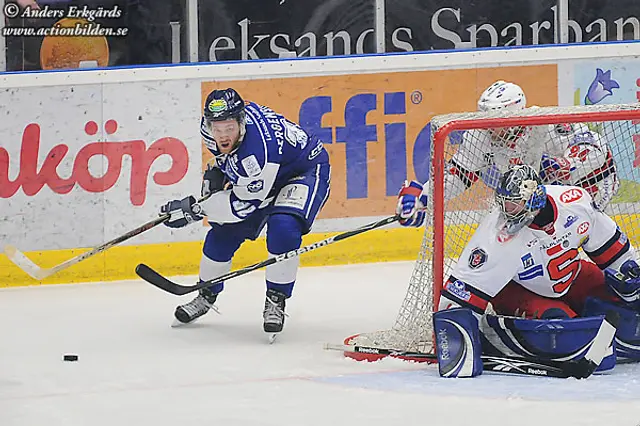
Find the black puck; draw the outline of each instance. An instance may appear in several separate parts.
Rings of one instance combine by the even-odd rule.
[[[72,354],[67,354],[63,356],[63,360],[66,361],[78,361],[78,355]]]

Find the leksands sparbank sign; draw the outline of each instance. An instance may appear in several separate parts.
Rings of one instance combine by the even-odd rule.
[[[417,29],[412,26],[398,26],[385,29],[387,42],[386,51],[393,52],[447,49],[548,44],[559,42],[558,13],[557,6],[551,6],[544,15],[547,19],[510,21],[504,18],[488,20],[474,17],[463,7],[456,8],[443,6],[432,12],[424,12],[424,25]],[[249,17],[245,17],[234,23],[238,30],[231,34],[219,35],[209,42],[208,61],[219,61],[223,53],[225,58],[232,57],[243,60],[282,57],[327,56],[350,54],[375,53],[375,28],[358,29],[342,28],[324,32],[316,31],[307,31],[300,34],[278,31],[276,22],[270,27],[270,31],[265,31],[264,25],[257,30]],[[640,39],[640,20],[638,16],[620,14],[616,17],[611,16],[590,18],[590,22],[579,22],[570,18],[567,23],[570,42],[596,42],[631,39]]]

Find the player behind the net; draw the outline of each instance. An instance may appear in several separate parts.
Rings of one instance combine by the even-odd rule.
[[[565,185],[543,185],[535,169],[526,165],[511,166],[501,177],[495,191],[496,205],[482,221],[464,249],[442,288],[438,309],[433,321],[438,345],[442,345],[442,330],[465,330],[460,335],[477,336],[460,343],[467,353],[515,356],[561,361],[580,359],[585,353],[606,313],[612,311],[617,312],[621,319],[616,335],[616,343],[600,366],[602,370],[614,368],[616,356],[640,360],[640,343],[636,336],[640,315],[640,269],[636,252],[626,235],[609,216],[593,206],[592,198],[584,188]],[[454,333],[449,333],[448,348],[454,347]],[[477,368],[461,374],[472,376],[481,371]],[[486,313],[490,303],[494,312]]]
[[[455,198],[478,181],[492,182],[512,164],[527,164],[538,170],[545,184],[569,184],[579,186],[587,190],[592,197],[597,208],[603,211],[618,190],[620,185],[612,155],[604,136],[590,130],[585,124],[559,124],[540,126],[520,126],[504,128],[468,130],[463,133],[460,145],[445,167],[445,200]],[[478,112],[501,111],[517,114],[526,108],[526,97],[521,87],[513,83],[498,80],[484,91],[478,101]],[[405,226],[422,226],[424,214],[414,214],[427,205],[426,185],[416,181],[404,182],[400,190],[400,200],[397,211],[403,218],[400,223]]]
[[[303,235],[309,232],[314,221],[329,196],[330,188],[330,169],[329,156],[318,138],[305,132],[301,127],[265,106],[243,100],[233,88],[222,90],[214,90],[206,97],[200,131],[206,146],[215,157],[215,162],[208,165],[203,177],[202,196],[213,193],[205,202],[197,203],[193,196],[171,201],[161,207],[161,214],[170,213],[171,217],[165,224],[170,227],[177,228],[201,221],[205,215],[211,227],[204,242],[199,272],[200,282],[211,280],[230,271],[233,256],[246,239],[255,240],[266,224],[266,243],[269,254],[273,256],[299,249]],[[299,256],[266,267],[266,296],[263,313],[265,333],[275,333],[282,331],[285,318],[285,300],[291,297],[299,264]],[[201,290],[195,300],[175,308],[176,325],[192,322],[210,310],[223,290],[223,282]]]

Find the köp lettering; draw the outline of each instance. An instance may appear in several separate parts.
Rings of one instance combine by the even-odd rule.
[[[27,196],[34,196],[46,185],[57,194],[68,194],[77,184],[86,191],[96,193],[107,191],[115,185],[121,173],[123,157],[127,154],[131,159],[130,198],[132,204],[138,206],[143,204],[146,198],[147,182],[150,169],[155,160],[162,155],[169,155],[173,161],[169,170],[153,173],[153,181],[159,185],[171,185],[180,181],[186,174],[188,167],[188,152],[183,142],[174,137],[164,137],[155,141],[147,148],[144,140],[134,140],[119,142],[93,142],[85,145],[78,152],[73,163],[72,175],[67,178],[59,177],[57,169],[70,149],[66,144],[59,144],[53,147],[46,156],[38,172],[38,163],[40,144],[40,125],[32,123],[24,128],[20,153],[19,174],[13,182],[9,178],[10,157],[8,151],[0,147],[0,198],[11,198],[21,186]],[[101,155],[107,158],[108,164],[102,177],[94,177],[89,170],[89,162],[92,156]],[[97,124],[92,121],[85,124],[85,134],[94,135],[99,131]],[[117,129],[117,122],[109,119],[105,124],[105,134],[113,134]]]

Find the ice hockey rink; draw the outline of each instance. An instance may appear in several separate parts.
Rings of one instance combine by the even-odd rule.
[[[0,426],[170,425],[355,425],[629,425],[640,425],[640,365],[619,365],[611,374],[594,376],[585,380],[485,375],[472,379],[445,379],[438,377],[437,368],[390,359],[371,364],[345,359],[341,352],[324,350],[324,343],[340,343],[347,335],[391,327],[403,299],[413,262],[326,267],[301,268],[293,297],[288,303],[285,330],[271,346],[261,329],[264,294],[263,269],[229,282],[218,302],[221,314],[210,313],[190,327],[170,328],[174,306],[192,297],[177,298],[141,281],[98,283],[2,289],[0,295]],[[66,353],[79,355],[78,362],[63,362]],[[180,277],[181,282],[190,283],[194,277]]]

